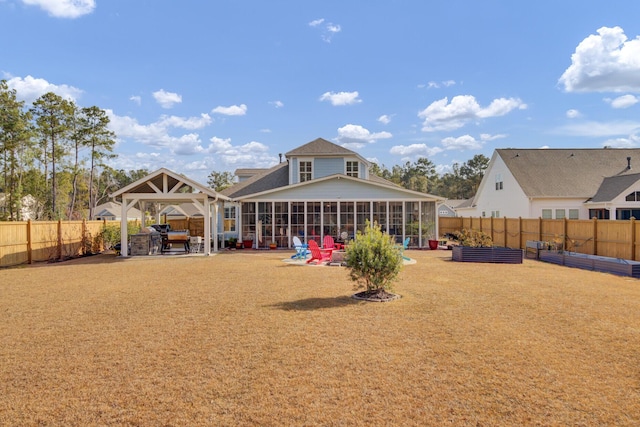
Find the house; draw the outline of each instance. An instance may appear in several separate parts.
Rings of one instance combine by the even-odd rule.
[[[466,199],[462,200],[458,199],[448,199],[438,206],[438,216],[443,217],[453,217],[457,216],[456,211],[457,207],[462,205],[467,201]]]
[[[120,220],[122,212],[122,207],[120,203],[114,202],[107,202],[94,207],[94,214],[95,220]],[[142,217],[141,211],[133,207],[130,207],[127,212],[126,219],[129,221],[138,220],[140,221]]]
[[[14,211],[13,218],[9,218],[10,212],[9,206],[10,200],[10,195],[6,193],[0,193],[0,218],[22,221],[42,219],[44,207],[35,197],[30,194],[25,195],[21,199],[19,207],[19,212]]]
[[[239,239],[253,238],[255,247],[266,247],[271,242],[276,242],[279,247],[292,247],[292,236],[299,236],[303,241],[311,239],[321,242],[326,234],[337,240],[352,238],[358,230],[363,230],[367,221],[379,224],[384,231],[394,236],[397,242],[403,242],[406,237],[410,238],[410,247],[426,246],[428,238],[435,238],[437,227],[436,205],[442,202],[443,198],[402,188],[369,172],[370,163],[355,152],[323,139],[319,138],[285,153],[285,159],[273,167],[253,174],[245,169],[243,180],[220,192],[232,201],[225,203],[223,232],[227,235],[231,228],[237,231]]]
[[[628,219],[632,216],[640,219],[640,153],[640,149],[515,149],[495,149],[473,201],[467,206],[460,206],[455,210],[462,216],[564,219]]]

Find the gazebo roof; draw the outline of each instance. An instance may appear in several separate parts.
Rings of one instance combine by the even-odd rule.
[[[216,192],[212,189],[203,185],[184,176],[178,174],[165,168],[161,168],[146,176],[111,194],[111,196],[114,200],[121,199],[123,194],[129,194],[134,195],[139,199],[160,201],[191,200],[198,194],[206,195],[211,198],[222,200],[229,200],[228,197]]]

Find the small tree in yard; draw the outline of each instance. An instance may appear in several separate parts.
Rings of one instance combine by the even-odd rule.
[[[350,272],[350,278],[357,283],[357,287],[364,287],[365,291],[357,295],[369,298],[384,299],[391,297],[392,285],[399,273],[403,262],[401,251],[391,236],[381,231],[380,226],[376,224],[372,225],[367,221],[364,232],[358,231],[355,240],[349,243],[346,249],[346,265]]]

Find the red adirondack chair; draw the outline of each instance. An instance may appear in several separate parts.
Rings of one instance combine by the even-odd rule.
[[[323,240],[323,249],[329,249],[336,250],[333,237],[329,235],[325,235],[324,239]]]
[[[316,240],[309,240],[308,244],[311,254],[311,258],[306,263],[310,263],[314,261],[318,264],[331,261],[332,249],[321,249],[315,241]]]

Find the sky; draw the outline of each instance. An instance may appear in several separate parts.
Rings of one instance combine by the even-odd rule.
[[[426,156],[442,174],[480,154],[490,157],[498,148],[565,148],[640,147],[640,1],[548,0],[527,1],[499,0],[386,0],[309,2],[297,0],[0,0],[0,75],[27,105],[46,92],[54,92],[84,107],[96,105],[107,112],[117,139],[112,167],[125,170],[164,167],[206,184],[209,173],[275,166],[281,155],[317,138],[328,139],[388,168]]]

